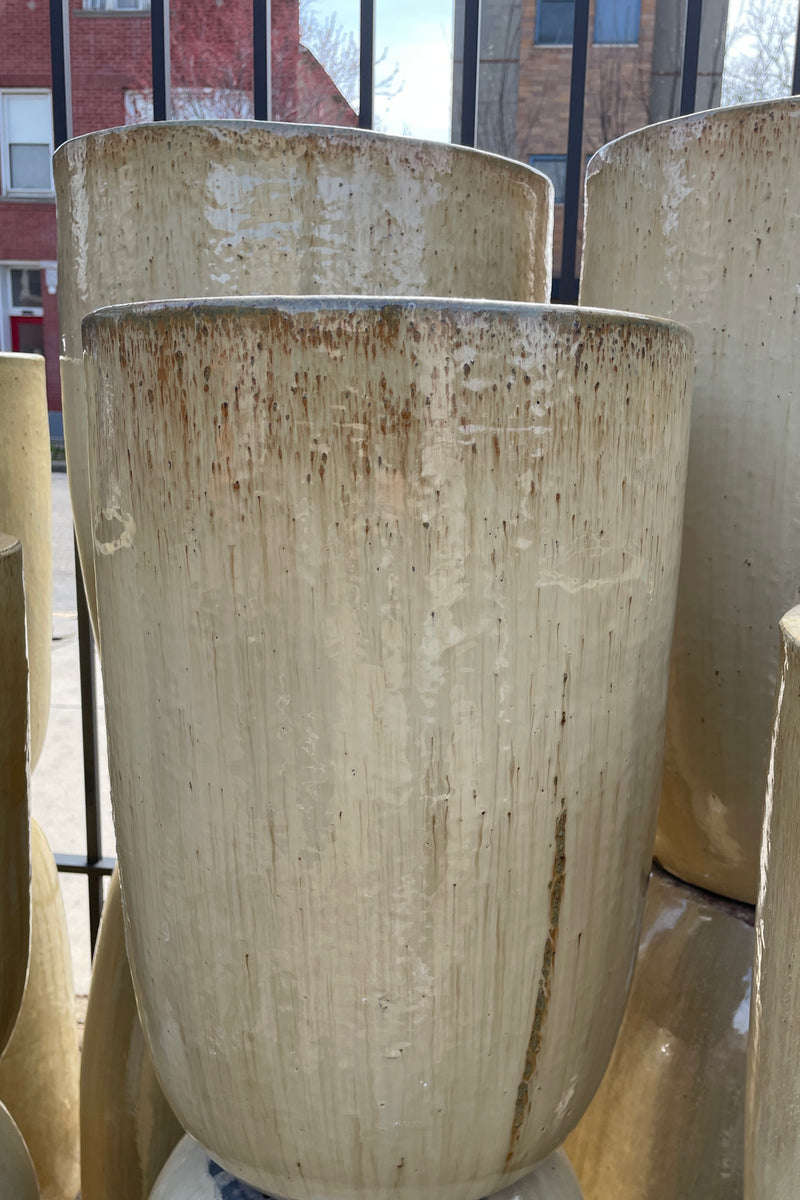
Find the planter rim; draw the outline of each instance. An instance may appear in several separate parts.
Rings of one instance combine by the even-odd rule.
[[[204,130],[218,134],[265,134],[272,137],[276,144],[315,139],[345,146],[372,143],[385,148],[395,147],[409,151],[423,150],[440,155],[494,160],[504,166],[509,175],[516,175],[525,182],[532,178],[547,182],[549,191],[553,190],[552,181],[543,173],[523,162],[481,149],[456,144],[345,126],[236,119],[188,119],[117,126],[76,136],[61,144],[53,154],[54,165],[72,157],[88,144],[116,141],[136,140],[146,134],[166,139],[193,130]]]
[[[720,122],[742,121],[764,115],[773,110],[788,109],[793,117],[800,118],[800,94],[704,110],[650,124],[628,132],[600,147],[589,159],[586,169],[586,182],[602,168],[603,164],[614,159],[616,154],[636,142],[667,138],[682,133],[699,136],[703,126]]]
[[[694,334],[690,328],[676,321],[662,317],[601,308],[478,299],[455,299],[432,297],[375,297],[331,295],[327,296],[255,296],[168,299],[107,306],[94,310],[84,317],[81,324],[83,332],[104,325],[118,324],[127,320],[147,325],[167,314],[185,318],[193,314],[209,317],[282,313],[288,316],[400,311],[406,313],[462,315],[466,317],[490,316],[544,321],[548,319],[566,326],[589,326],[597,324],[657,329],[672,333],[694,347]]]
[[[35,361],[41,363],[43,369],[45,360],[43,355],[35,353],[29,353],[13,351],[0,351],[0,362],[6,361],[16,363],[22,360],[29,362]]]
[[[786,612],[780,621],[780,628],[783,636],[786,641],[793,644],[796,648],[800,649],[800,605],[797,605]]]

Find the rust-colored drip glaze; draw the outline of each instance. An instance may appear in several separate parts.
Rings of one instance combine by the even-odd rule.
[[[182,121],[101,131],[64,144],[54,156],[59,232],[59,315],[64,347],[62,378],[66,447],[77,536],[92,615],[95,609],[86,448],[86,420],[80,325],[83,315],[104,305],[152,299],[223,295],[346,294],[480,297],[539,302],[550,299],[553,208],[551,181],[522,164],[479,151],[356,130],[243,121],[198,122]]]
[[[477,1200],[524,1176],[555,1148],[588,1103],[609,1058],[627,994],[652,848],[679,548],[689,410],[690,336],[676,326],[629,316],[481,302],[310,299],[160,303],[104,311],[83,324],[93,393],[89,434],[95,555],[112,787],[130,963],[145,1034],[166,1095],[180,1121],[227,1171],[269,1193],[292,1198]],[[545,963],[550,999],[508,1171],[509,1141]]]

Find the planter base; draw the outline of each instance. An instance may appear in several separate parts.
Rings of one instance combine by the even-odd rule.
[[[150,1200],[270,1200],[267,1193],[254,1188],[233,1176],[213,1161],[198,1142],[187,1134],[178,1144],[163,1169],[150,1195]],[[514,1184],[495,1193],[491,1200],[583,1200],[583,1195],[574,1173],[563,1151],[557,1150],[535,1167],[533,1171]]]

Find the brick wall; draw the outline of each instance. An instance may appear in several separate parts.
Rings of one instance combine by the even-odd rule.
[[[73,136],[125,123],[125,91],[148,92],[151,85],[150,24],[148,12],[96,12],[82,9],[82,0],[71,0],[70,34]],[[252,89],[252,0],[172,0],[170,7],[171,86],[237,89],[249,95]],[[273,107],[276,120],[299,120],[354,125],[358,120],[315,58],[299,44],[299,0],[272,0],[273,79]],[[48,0],[5,0],[0,48],[0,88],[51,88]],[[56,259],[55,206],[53,202],[0,199],[0,263],[13,261],[33,264]],[[50,410],[60,411],[56,296],[50,296],[43,286],[44,336]]]

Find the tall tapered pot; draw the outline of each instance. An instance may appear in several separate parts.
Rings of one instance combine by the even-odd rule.
[[[798,824],[798,780],[800,776],[800,608],[794,607],[780,622],[781,645],[771,755],[766,788],[766,801],[761,852],[761,877],[757,909],[751,1035],[748,1053],[745,1158],[745,1200],[790,1200],[797,1192],[800,1175],[800,1136],[797,1118],[800,1101],[795,1049],[800,1031],[800,1006],[796,981],[796,964],[800,932],[800,904],[797,893],[797,873],[800,839]]]
[[[80,324],[84,314],[103,305],[152,299],[223,295],[352,293],[371,295],[458,296],[541,302],[549,299],[552,228],[552,184],[520,163],[468,149],[347,129],[228,121],[143,125],[104,131],[67,142],[53,157],[59,228],[59,316],[64,348],[62,371],[66,447],[75,522],[90,609],[95,610],[86,452],[86,419]]]
[[[610,1055],[630,980],[654,831],[685,472],[691,337],[677,326],[617,315],[473,302],[287,299],[119,307],[88,318],[83,329],[91,369],[90,468],[101,646],[112,782],[128,949],[143,1025],[164,1090],[179,1120],[226,1169],[272,1195],[309,1196],[476,1200],[513,1182],[554,1149],[586,1106]]]
[[[690,325],[696,337],[697,357],[682,562],[668,712],[665,772],[656,853],[667,869],[691,883],[751,904],[756,900],[760,830],[770,738],[775,671],[773,649],[779,618],[798,599],[800,550],[800,376],[800,308],[798,296],[796,197],[800,188],[800,98],[698,114],[635,132],[603,148],[589,164],[582,302],[668,316]]]

